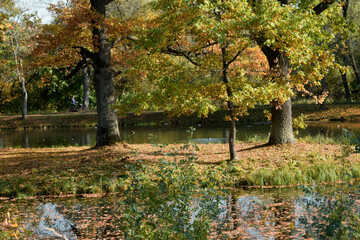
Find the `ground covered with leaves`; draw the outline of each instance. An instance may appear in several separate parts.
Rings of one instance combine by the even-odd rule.
[[[258,186],[291,186],[303,184],[326,183],[332,183],[341,181],[345,171],[355,179],[360,177],[360,155],[353,153],[343,157],[342,146],[334,144],[319,144],[299,142],[299,143],[280,146],[268,146],[264,143],[237,143],[236,146],[240,160],[229,161],[228,144],[199,144],[190,148],[180,145],[163,145],[139,144],[133,145],[121,144],[111,147],[96,149],[84,147],[44,148],[29,149],[7,148],[1,150],[0,157],[0,196],[4,198],[43,196],[57,196],[89,194],[98,195],[122,192],[127,185],[123,180],[128,174],[125,166],[132,165],[153,165],[163,160],[172,161],[186,158],[194,161],[199,172],[206,174],[210,168],[217,170],[220,179],[225,172],[232,180],[230,185],[247,187]]]

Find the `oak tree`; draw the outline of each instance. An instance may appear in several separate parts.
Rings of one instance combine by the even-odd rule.
[[[126,36],[130,35],[131,29],[127,22],[115,17],[107,18],[107,5],[113,1],[95,0],[88,1],[82,0],[72,0],[68,6],[62,5],[53,6],[51,9],[55,12],[58,17],[55,21],[56,23],[44,27],[44,31],[37,41],[39,45],[37,56],[43,63],[76,66],[75,70],[80,69],[86,63],[90,64],[93,69],[93,80],[97,102],[98,124],[96,146],[111,145],[120,140],[120,137],[116,112],[114,108],[116,102],[114,84],[114,77],[123,71],[118,70],[118,64],[114,64],[118,58],[122,59],[121,55],[114,60],[114,48],[126,40]],[[52,51],[51,56],[42,50],[45,48]]]

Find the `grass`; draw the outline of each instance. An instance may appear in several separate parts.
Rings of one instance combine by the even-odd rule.
[[[318,135],[308,136],[301,138],[298,139],[298,141],[308,143],[314,143],[333,144],[348,144],[349,142],[349,138],[345,136],[335,136],[337,137],[331,136],[326,136],[319,134]]]
[[[123,180],[127,173],[125,165],[136,165],[140,158],[144,164],[155,164],[164,158],[173,159],[170,153],[168,157],[161,153],[167,152],[171,153],[175,147],[179,149],[181,145],[170,145],[163,149],[147,144],[129,145],[120,144],[103,149],[92,149],[88,147],[72,147],[28,149],[17,149],[13,148],[3,149],[0,155],[0,197],[10,197],[15,198],[41,196],[60,196],[86,194],[110,194],[124,191],[126,184]],[[325,183],[332,183],[340,181],[342,176],[342,169],[344,162],[341,158],[341,146],[336,144],[312,143],[298,142],[299,143],[280,146],[268,146],[263,143],[236,143],[239,159],[228,164],[228,144],[213,144],[199,145],[200,149],[196,154],[198,158],[196,163],[198,172],[205,174],[211,169],[218,169],[219,174],[225,170],[233,180],[230,186],[292,186],[302,184]],[[356,178],[360,178],[360,156],[352,153],[345,161],[347,172]],[[177,153],[176,158],[186,157],[189,151],[185,149]]]
[[[103,149],[92,149],[88,147],[65,147],[28,149],[14,148],[1,149],[0,158],[0,197],[10,197],[59,196],[85,194],[105,194],[121,192],[127,187],[123,180],[127,173],[125,165],[135,164],[139,158],[146,164],[157,164],[164,156],[159,153],[159,148],[155,148],[149,144],[128,145],[124,144],[119,144],[115,146]],[[249,136],[245,142],[236,142],[236,148],[240,159],[227,164],[229,156],[227,144],[214,144],[200,145],[200,151],[196,153],[198,158],[198,171],[204,174],[210,169],[226,170],[231,176],[233,180],[233,186],[290,186],[302,184],[325,183],[331,183],[341,181],[343,166],[344,162],[341,158],[341,144],[347,143],[345,139],[328,137],[320,135],[297,140],[295,145],[269,146],[265,145],[266,139],[259,136]],[[30,115],[26,121],[22,121],[19,116],[0,116],[0,128],[16,128],[50,126],[89,126],[96,123],[96,114],[76,114],[68,114]],[[342,106],[330,105],[326,111],[319,111],[312,105],[294,107],[294,115],[305,113],[308,120],[320,121],[328,121],[341,118],[351,122],[359,121],[360,109],[357,105],[351,104]],[[352,153],[346,160],[346,171],[356,178],[360,178],[360,156]],[[164,120],[162,113],[145,113],[139,123],[152,122],[160,122]],[[253,110],[255,114],[251,113],[242,120],[252,122],[261,121],[263,108]],[[166,151],[172,151],[170,147],[179,148],[179,145],[170,145]],[[188,154],[183,151],[177,158]],[[177,121],[166,117],[168,122]],[[215,115],[218,122],[220,115]],[[125,121],[131,121],[131,116]],[[212,121],[210,116],[206,121]]]

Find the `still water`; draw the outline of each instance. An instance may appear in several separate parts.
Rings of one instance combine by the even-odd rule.
[[[91,146],[95,145],[96,137],[96,129],[68,128],[46,128],[44,129],[18,130],[0,130],[0,147],[44,147],[67,146]],[[148,136],[155,136],[157,142],[162,143],[180,143],[186,141],[189,137],[188,128],[184,127],[170,126],[127,126],[120,129],[121,137],[125,142],[132,144],[145,143],[149,143],[153,140]],[[340,137],[343,133],[343,127],[358,135],[360,134],[360,124],[356,123],[322,123],[320,124],[311,124],[304,130],[300,129],[298,137],[314,136],[318,135],[326,137]],[[229,134],[227,126],[195,126],[196,129],[192,137],[201,143],[222,142],[226,142]],[[256,125],[237,126],[237,140],[244,141],[251,139],[267,139],[270,128],[270,124],[254,124]]]
[[[218,232],[214,232],[213,239],[220,239],[220,235],[227,234],[230,239],[326,239],[325,235],[331,233],[329,229],[336,221],[336,212],[345,208],[351,211],[342,213],[342,221],[346,222],[346,214],[355,216],[360,214],[360,198],[359,191],[355,191],[346,195],[346,206],[341,199],[342,195],[338,194],[340,187],[321,187],[315,191],[308,193],[298,188],[243,190],[238,190],[223,196],[219,202],[213,203],[221,210],[213,220],[214,227],[216,227]],[[122,239],[123,233],[120,229],[121,222],[120,215],[122,209],[128,207],[121,204],[117,195],[112,197],[87,199],[79,198],[5,201],[0,203],[0,214],[5,213],[10,210],[16,217],[20,217],[20,225],[33,233],[25,239]],[[190,215],[195,219],[200,203],[200,199],[194,198]]]

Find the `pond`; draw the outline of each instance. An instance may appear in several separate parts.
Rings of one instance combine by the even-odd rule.
[[[45,128],[41,129],[13,130],[0,130],[0,147],[45,147],[68,146],[91,146],[95,145],[96,137],[96,129],[82,128]],[[164,126],[122,126],[120,129],[121,137],[124,141],[131,144],[149,143],[153,140],[148,136],[155,136],[157,142],[162,143],[180,143],[185,141],[189,138],[188,127]],[[360,124],[356,123],[310,123],[306,130],[300,129],[298,137],[315,136],[319,135],[326,137],[340,137],[343,133],[343,128],[347,129],[357,135],[360,134]],[[201,143],[226,142],[229,132],[227,126],[194,126],[196,129],[192,138]],[[262,139],[266,140],[270,129],[270,124],[253,124],[255,125],[238,126],[237,131],[237,140],[244,141]]]
[[[332,224],[336,224],[336,216],[342,215],[342,221],[345,221],[346,214],[355,215],[360,213],[360,198],[359,191],[354,191],[343,197],[334,193],[339,192],[340,186],[332,186],[330,187],[319,187],[316,191],[305,193],[305,191],[298,188],[238,190],[222,197],[220,201],[215,203],[217,208],[222,209],[213,220],[213,228],[218,228],[218,232],[213,235],[213,239],[219,239],[220,235],[226,234],[232,239],[324,239],[319,237],[330,233]],[[120,216],[121,209],[128,207],[120,204],[119,200],[120,196],[101,198],[74,198],[4,201],[0,204],[0,215],[10,210],[15,217],[20,219],[19,224],[33,233],[26,239],[123,239],[123,234],[120,229],[121,221]],[[195,218],[199,207],[199,199],[194,198],[191,215]],[[339,213],[341,209],[345,211]]]

